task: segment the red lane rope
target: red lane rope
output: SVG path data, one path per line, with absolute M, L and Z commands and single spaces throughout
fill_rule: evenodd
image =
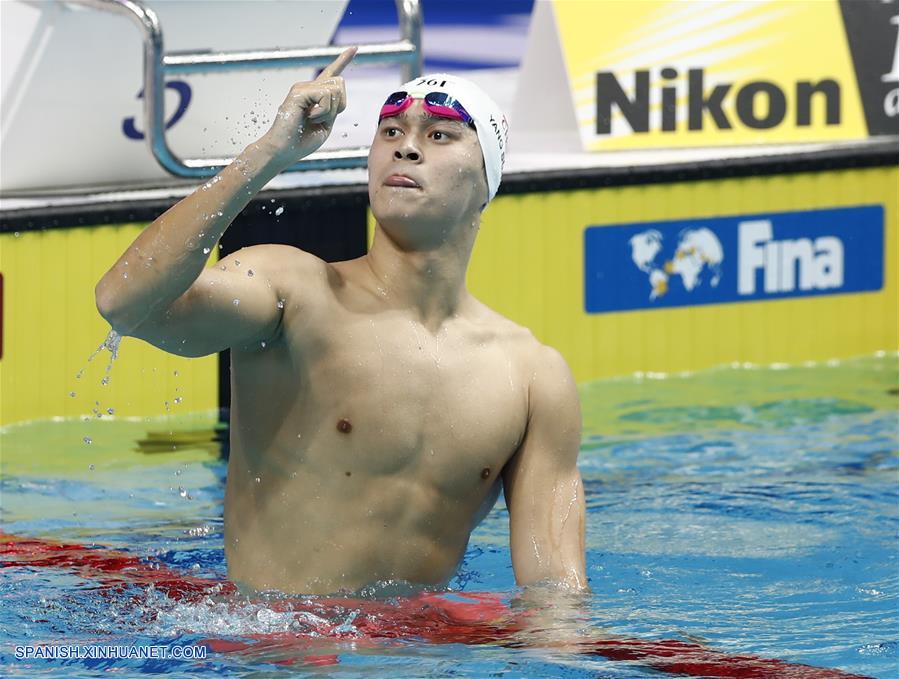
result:
M 407 598 L 401 606 L 382 601 L 319 597 L 311 600 L 289 598 L 264 604 L 278 611 L 313 613 L 316 617 L 315 638 L 351 638 L 355 643 L 414 638 L 436 643 L 491 644 L 521 648 L 525 643 L 512 641 L 511 635 L 522 630 L 521 619 L 494 593 L 455 593 L 448 595 L 426 593 Z M 62 568 L 114 590 L 133 585 L 150 586 L 176 600 L 196 601 L 210 595 L 228 596 L 238 593 L 234 584 L 181 574 L 158 562 L 151 562 L 117 550 L 19 536 L 0 532 L 0 567 Z M 728 655 L 693 643 L 676 640 L 612 639 L 577 640 L 575 652 L 618 661 L 636 662 L 666 673 L 704 677 L 749 679 L 866 679 L 840 671 L 745 655 Z M 314 665 L 336 664 L 337 655 L 308 655 L 310 634 L 291 632 L 248 636 L 253 642 L 213 639 L 203 640 L 214 652 L 251 654 L 275 651 L 291 653 L 293 657 L 276 661 L 281 664 L 303 663 Z M 359 611 L 352 622 L 352 631 L 342 630 L 340 624 L 327 622 L 351 611 Z

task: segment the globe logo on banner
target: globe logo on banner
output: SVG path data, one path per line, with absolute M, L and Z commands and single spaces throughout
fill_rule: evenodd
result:
M 650 299 L 655 299 L 668 293 L 670 276 L 679 276 L 684 289 L 689 292 L 702 284 L 702 275 L 709 275 L 708 284 L 716 288 L 721 277 L 721 266 L 723 259 L 723 250 L 720 242 L 713 232 L 705 228 L 687 229 L 681 232 L 674 255 L 661 265 L 658 263 L 659 255 L 664 250 L 662 233 L 653 229 L 634 235 L 630 240 L 632 260 L 635 266 L 646 274 L 651 288 Z
M 584 278 L 585 310 L 590 313 L 743 302 L 874 291 L 884 287 L 884 208 L 877 205 L 791 212 L 589 227 L 584 231 Z

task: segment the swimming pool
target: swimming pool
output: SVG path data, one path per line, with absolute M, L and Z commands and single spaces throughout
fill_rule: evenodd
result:
M 577 625 L 620 649 L 603 655 L 453 637 L 445 619 L 448 644 L 411 632 L 387 640 L 363 634 L 364 602 L 317 610 L 319 619 L 282 605 L 231 595 L 180 597 L 153 581 L 151 571 L 174 572 L 188 581 L 223 578 L 222 514 L 224 466 L 206 416 L 181 416 L 163 423 L 109 418 L 14 425 L 2 430 L 2 530 L 9 534 L 83 545 L 82 556 L 126 553 L 142 565 L 122 567 L 115 587 L 68 563 L 23 561 L 8 552 L 0 557 L 0 659 L 7 675 L 91 676 L 113 671 L 136 673 L 215 671 L 231 675 L 304 670 L 351 676 L 658 676 L 659 666 L 621 650 L 667 639 L 735 655 L 778 659 L 877 677 L 895 676 L 899 657 L 897 557 L 899 355 L 884 355 L 808 366 L 734 367 L 681 376 L 642 375 L 581 385 L 585 426 L 580 463 L 587 495 L 587 565 L 592 591 Z M 503 602 L 515 595 L 508 546 L 506 511 L 501 501 L 473 535 L 462 566 L 451 587 L 463 608 L 469 592 L 492 592 Z M 17 660 L 13 648 L 27 644 L 210 645 L 203 660 L 115 659 Z M 180 434 L 177 440 L 147 434 L 165 428 Z

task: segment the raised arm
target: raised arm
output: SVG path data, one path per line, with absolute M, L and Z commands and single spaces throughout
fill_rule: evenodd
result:
M 224 269 L 205 269 L 205 263 L 225 230 L 256 193 L 280 172 L 318 148 L 328 137 L 336 117 L 346 106 L 345 84 L 339 74 L 356 53 L 354 47 L 343 52 L 315 81 L 293 85 L 270 130 L 258 141 L 248 146 L 231 164 L 148 226 L 97 284 L 95 292 L 98 311 L 119 334 L 140 336 L 168 350 L 185 355 L 203 355 L 238 343 L 262 341 L 278 328 L 281 311 L 277 289 L 270 284 L 280 263 L 265 257 L 276 252 L 249 248 L 243 270 L 233 262 L 223 262 Z M 250 259 L 260 277 L 248 276 Z
M 577 464 L 581 433 L 580 403 L 574 379 L 563 357 L 554 349 L 542 345 L 534 358 L 532 376 L 529 386 L 529 412 L 526 433 L 517 452 L 503 470 L 504 492 L 510 515 L 510 536 L 513 567 L 518 585 L 528 585 L 546 581 L 563 584 L 580 589 L 587 587 L 585 568 L 585 502 L 583 486 Z

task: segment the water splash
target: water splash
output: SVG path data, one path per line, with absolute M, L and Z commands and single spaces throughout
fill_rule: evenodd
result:
M 102 344 L 88 357 L 88 362 L 92 361 L 96 355 L 105 349 L 109 350 L 111 355 L 109 362 L 106 368 L 105 374 L 100 383 L 105 386 L 109 384 L 112 365 L 114 360 L 118 359 L 118 352 L 122 337 L 115 330 L 111 329 Z M 84 371 L 83 367 L 76 375 L 76 379 L 80 379 Z M 74 396 L 74 391 L 69 395 Z

